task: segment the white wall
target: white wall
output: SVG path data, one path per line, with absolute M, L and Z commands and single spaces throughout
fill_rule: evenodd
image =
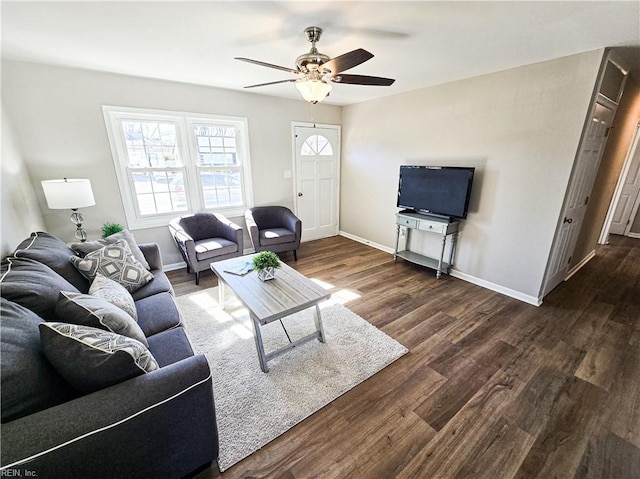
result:
M 0 219 L 1 231 L 0 235 L 1 245 L 1 256 L 11 253 L 22 240 L 29 236 L 31 232 L 44 230 L 44 224 L 32 186 L 30 175 L 23 158 L 19 142 L 11 122 L 7 116 L 3 104 L 2 113 L 2 146 L 1 169 L 1 202 Z
M 387 247 L 395 246 L 396 193 L 399 165 L 406 164 L 473 166 L 477 167 L 468 219 L 463 222 L 456 258 L 456 270 L 474 280 L 518 293 L 530 300 L 538 297 L 559 214 L 603 52 L 601 50 L 410 92 L 343 108 L 341 215 L 341 230 Z M 424 234 L 415 246 L 424 253 L 433 253 L 434 244 Z
M 44 215 L 46 230 L 66 241 L 72 241 L 74 229 L 67 211 L 48 210 L 40 186 L 40 180 L 67 177 L 90 178 L 97 205 L 82 210 L 85 217 L 85 226 L 90 236 L 99 237 L 101 225 L 107 221 L 126 223 L 101 109 L 101 105 L 110 105 L 248 117 L 255 205 L 280 204 L 293 207 L 293 179 L 284 179 L 284 170 L 292 170 L 291 145 L 291 121 L 311 121 L 311 105 L 303 100 L 289 100 L 242 92 L 113 74 L 11 61 L 4 61 L 2 67 L 2 89 L 7 111 L 22 141 L 24 157 L 32 173 L 33 187 Z M 160 243 L 165 264 L 178 263 L 181 259 L 166 227 L 133 231 L 139 242 L 151 241 Z M 318 123 L 341 124 L 341 107 L 320 104 L 315 107 L 313 114 Z M 233 219 L 244 226 L 243 219 Z

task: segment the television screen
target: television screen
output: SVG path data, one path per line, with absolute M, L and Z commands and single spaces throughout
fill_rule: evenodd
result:
M 475 169 L 471 167 L 443 167 L 421 166 L 400 166 L 400 173 L 397 206 L 422 212 L 437 215 L 456 218 L 466 218 L 467 214 L 474 173 Z

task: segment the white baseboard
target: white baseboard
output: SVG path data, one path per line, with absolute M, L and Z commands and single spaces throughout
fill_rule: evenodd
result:
M 450 271 L 450 275 L 457 278 L 496 292 L 535 306 L 540 306 L 542 303 L 542 299 L 529 295 L 524 294 L 515 290 L 484 280 L 454 269 Z
M 535 306 L 540 306 L 542 303 L 542 298 L 531 296 L 479 278 L 473 276 L 454 269 L 450 273 L 450 275 L 457 278 L 513 298 Z M 352 234 L 340 231 L 339 235 L 386 252 L 390 254 L 394 254 L 394 249 L 387 247 Z
M 179 263 L 175 263 L 163 265 L 163 271 L 165 272 L 177 270 L 186 267 L 186 263 L 184 262 L 177 262 Z
M 592 251 L 568 272 L 567 275 L 564 280 L 565 281 L 569 279 L 575 274 L 584 266 L 594 257 L 595 257 L 596 253 L 595 249 Z
M 631 238 L 636 238 L 636 239 L 640 238 L 640 233 L 633 233 L 631 232 L 626 235 Z
M 339 235 L 360 243 L 370 246 L 388 253 L 390 254 L 394 254 L 394 249 L 385 246 L 365 239 L 358 236 L 347 233 L 343 231 L 339 231 Z

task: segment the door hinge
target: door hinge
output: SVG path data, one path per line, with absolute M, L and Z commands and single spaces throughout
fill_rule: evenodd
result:
M 585 205 L 587 205 L 589 201 L 589 197 L 588 195 L 585 199 L 584 204 Z
M 567 264 L 570 264 L 572 259 L 572 256 L 570 256 L 567 262 Z

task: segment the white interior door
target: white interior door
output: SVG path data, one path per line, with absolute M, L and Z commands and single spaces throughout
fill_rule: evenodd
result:
M 595 110 L 586 134 L 581 146 L 571 178 L 565 203 L 562 221 L 553 246 L 550 261 L 545 280 L 543 295 L 548 293 L 567 277 L 567 273 L 572 265 L 572 257 L 583 220 L 604 147 L 606 143 L 606 138 L 615 113 L 613 109 L 600 103 L 596 103 Z
M 293 131 L 294 135 L 295 183 L 296 214 L 302 220 L 302 240 L 307 241 L 337 235 L 338 231 L 339 154 L 340 150 L 340 126 L 321 126 L 321 127 L 294 125 Z
M 638 141 L 640 138 L 640 130 L 638 130 L 635 137 L 630 154 L 631 158 L 620 193 L 615 211 L 612 218 L 610 230 L 611 234 L 623 235 L 628 234 L 632 216 L 637 208 L 637 201 L 640 190 L 640 148 L 638 148 Z

